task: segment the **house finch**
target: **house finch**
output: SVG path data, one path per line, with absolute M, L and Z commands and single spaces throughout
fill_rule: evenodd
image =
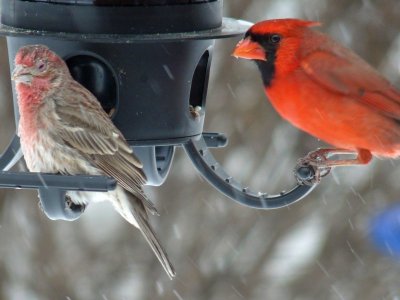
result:
M 15 58 L 15 69 L 12 76 L 16 83 L 20 116 L 18 132 L 20 137 L 21 146 L 28 169 L 33 172 L 59 173 L 73 175 L 77 174 L 106 175 L 113 177 L 118 183 L 116 189 L 107 193 L 70 191 L 65 194 L 71 204 L 80 205 L 86 205 L 93 201 L 109 200 L 122 217 L 141 231 L 170 278 L 176 275 L 165 251 L 158 240 L 149 223 L 147 212 L 156 213 L 156 209 L 143 192 L 142 187 L 146 182 L 141 163 L 135 156 L 121 133 L 113 124 L 95 97 L 85 88 L 73 79 L 65 63 L 60 57 L 43 45 L 30 45 L 20 48 Z
M 321 149 L 311 153 L 305 158 L 311 164 L 322 168 L 347 165 L 366 164 L 372 159 L 372 155 L 392 158 L 400 156 L 400 92 L 358 55 L 333 40 L 326 35 L 310 28 L 320 23 L 294 19 L 281 19 L 260 22 L 251 27 L 235 48 L 233 56 L 254 60 L 260 70 L 266 94 L 274 107 L 283 118 L 304 131 L 341 149 Z M 351 152 L 358 156 L 353 159 L 326 160 L 329 156 L 337 154 L 350 154 Z

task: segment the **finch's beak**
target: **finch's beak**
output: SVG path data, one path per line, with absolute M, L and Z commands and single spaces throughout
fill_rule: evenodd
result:
M 18 83 L 20 82 L 25 83 L 29 83 L 31 82 L 33 77 L 32 75 L 26 67 L 23 67 L 19 65 L 17 65 L 13 71 L 11 79 L 16 82 Z
M 252 42 L 249 37 L 242 40 L 237 44 L 235 49 L 231 56 L 233 56 L 237 58 L 241 58 L 255 60 L 259 60 L 266 61 L 266 54 L 263 48 L 257 43 L 253 41 Z

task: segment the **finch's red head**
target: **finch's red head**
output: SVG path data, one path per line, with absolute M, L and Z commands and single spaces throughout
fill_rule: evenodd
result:
M 45 82 L 50 83 L 54 86 L 58 83 L 57 79 L 60 75 L 69 74 L 68 68 L 62 59 L 53 52 L 47 47 L 43 45 L 28 45 L 19 49 L 15 58 L 15 68 L 11 78 L 18 83 L 22 83 L 29 85 L 38 80 L 43 84 Z
M 238 58 L 250 59 L 255 61 L 259 67 L 261 71 L 265 85 L 268 86 L 276 71 L 276 63 L 283 70 L 295 63 L 295 58 L 296 52 L 300 46 L 304 31 L 309 27 L 318 26 L 319 22 L 301 20 L 297 19 L 278 19 L 274 20 L 269 20 L 260 22 L 252 26 L 246 33 L 244 38 L 237 45 L 232 55 Z

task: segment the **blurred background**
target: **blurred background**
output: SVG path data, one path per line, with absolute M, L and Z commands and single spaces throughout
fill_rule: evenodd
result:
M 294 299 L 298 300 L 313 299 L 351 300 L 356 299 L 400 299 L 400 264 L 394 253 L 378 251 L 371 241 L 371 220 L 381 211 L 400 200 L 400 167 L 397 161 L 375 159 L 369 166 L 337 169 L 320 184 L 312 194 L 302 201 L 287 208 L 269 211 L 254 210 L 236 204 L 215 191 L 195 171 L 182 149 L 178 148 L 169 178 L 162 187 L 146 189 L 163 215 L 150 219 L 176 267 L 177 278 L 170 281 L 140 233 L 121 218 L 108 203 L 91 205 L 80 219 L 74 222 L 50 221 L 40 211 L 36 192 L 21 190 L 0 190 L 0 299 L 179 299 Z M 205 130 L 223 132 L 229 137 L 229 146 L 213 152 L 228 171 L 252 188 L 275 193 L 294 184 L 292 171 L 297 159 L 325 144 L 303 133 L 280 119 L 266 99 L 258 72 L 254 63 L 234 59 L 229 55 L 239 38 L 216 42 L 208 94 Z M 224 15 L 254 22 L 274 18 L 294 17 L 322 21 L 322 30 L 356 51 L 396 85 L 400 87 L 400 2 L 396 0 L 275 0 L 230 0 L 224 2 Z M 5 40 L 0 38 L 0 120 L 0 147 L 5 148 L 14 131 L 14 124 L 7 54 Z

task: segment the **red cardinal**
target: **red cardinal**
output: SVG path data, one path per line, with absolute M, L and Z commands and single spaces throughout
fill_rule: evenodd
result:
M 283 118 L 304 131 L 341 149 L 321 149 L 312 154 L 317 154 L 317 159 L 310 158 L 312 164 L 322 167 L 359 164 L 366 164 L 372 159 L 372 155 L 391 158 L 400 156 L 400 92 L 388 81 L 359 56 L 324 34 L 310 28 L 321 24 L 317 22 L 293 19 L 281 19 L 260 22 L 251 27 L 236 47 L 232 56 L 254 60 L 260 70 L 266 94 L 274 107 Z M 331 154 L 347 154 L 356 153 L 356 159 L 326 160 Z

